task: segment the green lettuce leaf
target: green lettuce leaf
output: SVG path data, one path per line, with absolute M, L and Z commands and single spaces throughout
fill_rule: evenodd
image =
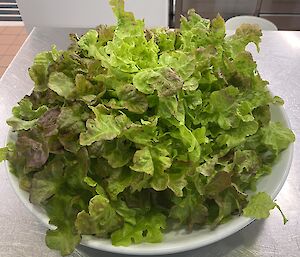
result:
M 93 151 L 96 151 L 95 155 L 98 157 L 102 157 L 106 159 L 107 160 L 109 165 L 113 168 L 117 168 L 122 167 L 129 163 L 133 156 L 134 152 L 131 147 L 133 147 L 132 146 L 129 141 L 125 141 L 120 139 L 113 139 L 115 140 L 105 141 L 99 141 L 93 144 L 92 147 L 93 147 Z
M 28 99 L 24 99 L 19 102 L 18 106 L 12 108 L 13 117 L 12 117 L 7 120 L 7 124 L 13 128 L 13 130 L 28 130 L 36 125 L 38 118 L 42 116 L 48 109 L 48 107 L 44 105 L 41 106 L 36 109 L 37 110 L 33 109 L 33 105 Z
M 269 195 L 263 192 L 259 192 L 251 197 L 249 202 L 247 206 L 243 210 L 244 217 L 245 216 L 253 218 L 260 219 L 261 219 L 269 217 L 270 213 L 270 211 L 276 207 L 276 205 L 273 201 Z
M 120 228 L 122 224 L 122 218 L 117 214 L 115 209 L 111 205 L 109 200 L 105 197 L 101 195 L 95 195 L 89 202 L 88 212 L 84 211 L 78 213 L 75 224 L 78 231 L 82 234 L 95 235 L 99 237 L 106 237 L 112 232 Z
M 62 51 L 57 51 L 55 46 L 54 46 L 51 51 L 42 52 L 38 54 L 35 56 L 33 65 L 29 68 L 29 74 L 32 80 L 34 81 L 35 85 L 34 90 L 37 91 L 46 91 L 48 87 L 49 69 L 49 67 L 57 61 L 62 53 Z
M 8 147 L 2 147 L 4 148 L 0 148 L 0 162 L 5 161 L 3 160 L 7 160 L 7 156 L 9 149 L 8 151 Z
M 45 208 L 50 219 L 49 223 L 57 227 L 56 229 L 52 230 L 48 230 L 46 234 L 46 243 L 49 248 L 54 249 L 60 251 L 61 255 L 64 256 L 71 254 L 79 243 L 81 238 L 76 229 L 74 224 L 78 211 L 76 205 L 80 204 L 80 200 L 75 197 L 69 197 L 71 196 L 61 194 L 51 198 Z
M 102 45 L 102 43 L 98 41 L 98 32 L 95 30 L 89 30 L 86 34 L 81 37 L 78 42 L 78 46 L 85 52 L 87 57 L 93 57 L 96 59 L 101 59 L 102 55 L 100 54 L 99 50 Z
M 86 123 L 87 131 L 80 134 L 80 145 L 90 145 L 94 142 L 102 140 L 111 140 L 115 138 L 121 134 L 124 124 L 129 122 L 128 118 L 123 114 L 116 116 L 110 114 L 106 114 L 105 108 L 101 104 L 96 107 L 91 107 L 91 108 L 95 115 L 95 119 L 89 119 Z
M 137 244 L 144 242 L 154 243 L 161 242 L 163 236 L 162 231 L 166 226 L 166 218 L 163 214 L 159 213 L 150 213 L 147 215 L 139 218 L 135 226 L 125 223 L 122 228 L 112 233 L 112 244 L 116 246 L 128 246 L 133 243 Z
M 283 127 L 282 123 L 276 122 L 270 122 L 267 126 L 262 128 L 262 143 L 264 144 L 278 155 L 281 151 L 287 148 L 289 144 L 295 141 L 295 136 L 292 131 L 288 128 Z
M 74 92 L 75 85 L 73 80 L 63 73 L 61 72 L 54 72 L 50 74 L 49 79 L 48 85 L 50 89 L 57 93 L 57 94 L 66 98 L 70 98 L 73 96 Z
M 75 85 L 76 89 L 75 90 L 76 98 L 80 99 L 88 104 L 95 104 L 101 96 L 102 97 L 105 93 L 105 86 L 101 83 L 93 84 L 88 80 L 81 74 L 77 74 L 75 78 Z
M 137 91 L 133 85 L 130 84 L 117 88 L 117 93 L 118 97 L 120 100 L 120 105 L 123 106 L 131 112 L 139 114 L 141 114 L 147 111 L 148 107 L 148 103 L 147 99 L 145 95 Z
M 170 217 L 174 219 L 179 221 L 180 224 L 187 224 L 190 229 L 192 229 L 195 224 L 204 224 L 208 215 L 208 210 L 206 206 L 204 204 L 202 199 L 199 195 L 195 194 L 193 194 L 189 189 L 183 197 L 174 198 L 173 200 L 174 204 L 171 209 L 170 212 Z
M 143 148 L 143 149 L 136 151 L 133 157 L 133 165 L 129 167 L 134 171 L 141 172 L 145 172 L 146 174 L 153 175 L 154 171 L 154 167 L 152 158 L 151 153 L 148 147 Z
M 259 43 L 261 42 L 261 38 L 262 34 L 260 27 L 256 24 L 242 24 L 236 31 L 234 35 L 230 36 L 227 40 L 227 43 L 230 44 L 230 45 L 232 49 L 232 53 L 239 53 L 239 52 L 244 50 L 247 45 L 251 42 L 253 42 L 256 46 L 258 51 L 259 49 Z

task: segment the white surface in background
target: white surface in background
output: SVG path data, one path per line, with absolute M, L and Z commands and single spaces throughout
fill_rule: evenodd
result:
M 76 27 L 81 28 L 94 27 L 100 24 L 114 24 L 116 20 L 109 5 L 109 0 L 17 0 L 17 1 L 22 18 L 28 31 L 30 31 L 34 26 L 39 27 Z M 125 0 L 125 10 L 134 12 L 137 18 L 144 18 L 147 27 L 155 27 L 168 26 L 169 4 L 169 0 Z

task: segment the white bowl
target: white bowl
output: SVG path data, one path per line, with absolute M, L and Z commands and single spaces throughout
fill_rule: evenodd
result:
M 257 24 L 263 30 L 277 31 L 278 29 L 276 25 L 270 21 L 264 18 L 255 16 L 248 16 L 245 15 L 241 16 L 236 16 L 229 19 L 225 22 L 226 31 L 227 30 L 236 30 L 240 25 L 245 24 Z
M 240 230 L 252 222 L 253 219 L 240 216 L 236 216 L 226 224 L 222 224 L 213 230 L 207 229 L 203 229 L 187 233 L 183 230 L 170 232 L 165 234 L 163 242 L 154 244 L 146 243 L 136 245 L 132 245 L 128 247 L 117 247 L 112 245 L 110 240 L 106 239 L 101 239 L 91 236 L 83 236 L 81 244 L 92 248 L 115 253 L 134 255 L 149 255 L 168 254 L 181 252 L 198 248 L 213 243 L 231 235 Z M 258 183 L 257 187 L 257 191 L 265 191 L 274 199 L 281 189 L 288 175 L 293 156 L 293 143 L 286 150 L 282 152 L 278 161 L 273 167 L 271 174 L 262 178 Z M 49 228 L 53 228 L 48 223 L 49 220 L 46 214 L 42 209 L 35 206 L 30 203 L 28 193 L 19 189 L 18 180 L 12 173 L 8 172 L 9 178 L 12 185 L 17 195 L 28 209 Z M 290 124 L 287 115 L 282 107 L 271 106 L 272 120 L 282 122 L 285 126 L 290 128 Z M 8 164 L 6 162 L 6 169 L 8 170 Z

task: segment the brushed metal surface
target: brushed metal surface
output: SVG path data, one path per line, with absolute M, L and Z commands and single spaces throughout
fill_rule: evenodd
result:
M 300 14 L 300 4 L 299 0 L 262 0 L 262 3 L 260 13 L 261 13 L 268 14 L 266 13 L 273 14 Z
M 300 153 L 300 144 L 297 140 L 295 144 L 294 158 L 288 178 L 276 200 L 289 219 L 287 224 L 283 225 L 281 216 L 277 211 L 273 211 L 267 220 L 254 222 L 242 230 L 227 238 L 211 245 L 192 251 L 172 255 L 172 257 L 259 257 L 300 257 L 300 207 L 299 203 L 300 195 L 300 161 L 298 157 Z M 300 61 L 300 32 L 276 31 L 278 32 L 265 32 L 263 37 L 260 54 L 255 53 L 253 45 L 248 48 L 254 53 L 254 57 L 257 61 L 259 70 L 263 78 L 270 82 L 270 90 L 275 94 L 279 95 L 285 99 L 285 108 L 289 116 L 296 137 L 300 139 L 300 75 L 299 71 Z M 13 191 L 2 162 L 0 169 L 0 257 L 59 257 L 58 253 L 47 248 L 44 242 L 46 228 L 25 208 Z M 68 44 L 68 32 L 84 33 L 85 29 L 50 29 L 36 28 L 32 32 L 0 81 L 0 147 L 4 146 L 8 129 L 5 120 L 10 117 L 11 109 L 26 93 L 30 91 L 33 85 L 27 73 L 27 69 L 32 63 L 33 57 L 40 51 L 49 50 L 52 44 L 56 44 L 59 49 L 65 49 Z M 80 246 L 71 256 L 76 257 L 92 257 L 96 256 L 117 257 L 121 255 L 97 251 Z

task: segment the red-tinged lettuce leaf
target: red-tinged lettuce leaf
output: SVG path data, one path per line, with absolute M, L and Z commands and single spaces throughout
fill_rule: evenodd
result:
M 175 49 L 176 36 L 177 32 L 175 31 L 171 31 L 164 28 L 156 28 L 150 31 L 150 36 L 154 36 L 156 44 L 157 44 L 160 50 L 160 52 L 176 50 Z
M 53 108 L 44 113 L 44 115 L 39 118 L 38 123 L 37 123 L 40 129 L 41 129 L 44 136 L 47 137 L 54 135 L 56 135 L 58 132 L 58 126 L 57 121 L 59 116 L 61 112 L 59 108 Z
M 234 154 L 233 160 L 235 172 L 240 173 L 244 173 L 242 172 L 249 173 L 255 173 L 261 168 L 262 164 L 262 160 L 260 156 L 253 150 L 236 150 Z
M 177 220 L 178 221 L 180 225 L 185 224 L 187 225 L 190 230 L 192 230 L 193 226 L 197 224 L 200 225 L 205 223 L 208 215 L 208 210 L 206 206 L 204 205 L 203 198 L 196 193 L 194 193 L 190 190 L 187 190 L 184 195 L 183 197 L 179 197 L 173 198 L 173 203 L 174 203 L 171 209 L 170 208 L 170 212 L 169 216 L 173 219 Z
M 159 63 L 164 66 L 172 68 L 180 77 L 183 81 L 188 81 L 188 80 L 192 75 L 195 71 L 196 65 L 195 58 L 194 54 L 189 54 L 185 52 L 180 50 L 175 50 L 177 51 L 167 52 L 163 53 L 159 58 Z M 187 86 L 186 82 L 184 86 L 183 84 L 183 89 L 186 90 L 192 90 L 192 86 Z
M 36 130 L 31 131 L 19 133 L 17 138 L 16 145 L 15 155 L 16 159 L 20 158 L 20 161 L 24 160 L 25 169 L 27 173 L 40 168 L 45 164 L 49 156 L 49 151 L 47 141 L 45 141 L 41 134 Z
M 107 42 L 112 40 L 113 38 L 116 27 L 117 26 L 112 26 L 102 25 L 102 24 L 96 27 L 96 31 L 97 31 L 99 36 L 98 38 L 98 42 L 102 45 L 106 45 Z
M 241 193 L 237 191 L 235 187 L 231 187 L 227 189 L 223 192 L 223 193 L 214 197 L 214 199 L 218 206 L 219 207 L 218 216 L 211 224 L 212 228 L 223 222 L 226 222 L 226 219 L 230 219 L 233 213 L 237 213 L 241 214 L 241 212 L 242 208 L 246 206 L 247 201 L 246 199 L 247 195 L 245 194 L 241 194 Z
M 224 41 L 226 28 L 225 27 L 225 22 L 223 18 L 222 18 L 219 13 L 212 21 L 211 23 L 210 32 L 210 42 L 215 44 L 216 45 L 223 42 Z
M 80 149 L 81 145 L 79 143 L 79 137 L 80 133 L 84 132 L 86 128 L 85 125 L 86 120 L 90 117 L 90 111 L 88 108 L 77 103 L 74 104 L 66 107 L 62 107 L 57 122 L 59 132 L 58 137 L 59 142 L 63 145 L 66 150 L 72 152 L 76 153 Z
M 245 50 L 245 48 L 248 44 L 252 42 L 256 45 L 258 51 L 259 49 L 259 43 L 261 42 L 261 38 L 262 34 L 260 27 L 256 24 L 243 24 L 236 30 L 235 34 L 227 38 L 226 42 L 231 48 L 231 54 L 234 54 L 233 55 Z
M 84 181 L 84 179 L 87 175 L 89 165 L 89 161 L 87 151 L 84 147 L 76 155 L 66 152 L 62 155 L 58 155 L 44 166 L 42 170 L 37 172 L 33 176 L 30 191 L 30 201 L 33 203 L 38 205 L 43 204 L 52 196 L 58 194 L 62 194 L 66 192 L 69 194 L 75 195 L 81 190 L 81 196 L 84 200 L 86 196 L 89 197 L 89 192 L 83 192 L 89 189 Z
M 231 186 L 231 174 L 227 172 L 221 171 L 222 172 L 217 172 L 216 174 L 211 180 L 205 187 L 205 194 L 207 194 L 209 196 L 214 196 L 222 192 L 227 188 Z
M 175 95 L 183 86 L 183 82 L 181 78 L 170 68 L 164 67 L 166 68 L 161 68 L 157 70 L 151 69 L 145 69 L 137 73 L 133 78 L 133 84 L 137 89 L 139 91 L 145 94 L 153 94 L 156 90 L 159 97 L 165 97 Z

